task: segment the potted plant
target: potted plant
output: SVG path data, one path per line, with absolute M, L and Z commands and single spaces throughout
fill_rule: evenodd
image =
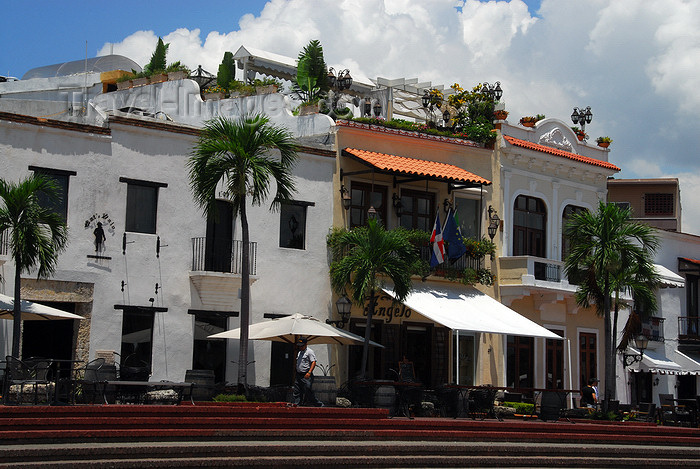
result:
M 242 96 L 250 96 L 255 94 L 255 86 L 246 84 L 242 81 L 236 80 L 232 80 L 228 85 L 227 89 L 229 90 L 231 97 Z
M 133 85 L 132 80 L 135 74 L 133 73 L 126 72 L 116 79 L 117 90 L 122 90 L 130 88 Z
M 186 79 L 189 75 L 189 69 L 178 61 L 169 65 L 166 70 L 168 78 L 168 81 L 173 81 L 177 80 Z
M 612 142 L 612 138 L 605 136 L 601 136 L 596 139 L 597 145 L 603 148 L 607 148 Z
M 520 119 L 520 124 L 526 127 L 534 127 L 535 123 L 538 121 L 537 117 L 533 116 L 525 116 Z
M 223 99 L 227 91 L 218 84 L 215 86 L 206 88 L 204 92 L 204 96 L 205 100 L 218 100 Z
M 588 135 L 578 127 L 574 126 L 570 128 L 572 129 L 572 130 L 576 135 L 579 141 L 583 141 L 588 138 Z
M 505 120 L 509 114 L 508 111 L 502 110 L 495 110 L 494 113 L 494 118 L 497 120 Z
M 255 79 L 253 85 L 255 89 L 256 94 L 269 94 L 276 93 L 281 86 L 281 81 L 275 78 L 267 77 L 261 80 L 259 79 Z
M 148 77 L 148 80 L 149 84 L 160 83 L 167 81 L 168 81 L 168 75 L 162 70 L 160 70 L 153 73 L 153 74 Z

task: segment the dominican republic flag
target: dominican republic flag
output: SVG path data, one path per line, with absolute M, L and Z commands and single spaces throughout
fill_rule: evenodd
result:
M 430 242 L 433 246 L 430 263 L 430 267 L 434 267 L 444 262 L 444 246 L 442 234 L 442 230 L 438 212 L 435 222 L 433 231 L 431 237 Z

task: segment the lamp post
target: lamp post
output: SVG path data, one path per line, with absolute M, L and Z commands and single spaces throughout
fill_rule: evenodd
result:
M 484 82 L 481 88 L 481 93 L 485 94 L 495 101 L 499 101 L 503 94 L 499 80 L 493 85 L 488 84 L 490 83 Z
M 571 119 L 574 124 L 579 124 L 583 133 L 585 134 L 585 125 L 591 122 L 593 116 L 589 105 L 585 110 L 581 108 L 576 107 L 575 106 L 571 116 Z
M 336 307 L 341 319 L 337 320 L 326 319 L 326 323 L 332 325 L 336 327 L 342 328 L 348 323 L 350 315 L 351 305 L 351 301 L 345 294 L 336 301 Z
M 335 110 L 342 91 L 350 88 L 353 82 L 353 80 L 348 69 L 346 69 L 339 71 L 336 77 L 334 67 L 330 67 L 327 75 L 329 87 L 333 90 L 332 103 L 333 109 Z
M 623 368 L 628 367 L 637 362 L 641 362 L 643 357 L 644 351 L 647 347 L 648 343 L 648 339 L 644 334 L 639 334 L 634 340 L 635 347 L 639 350 L 639 354 L 629 354 L 623 353 Z

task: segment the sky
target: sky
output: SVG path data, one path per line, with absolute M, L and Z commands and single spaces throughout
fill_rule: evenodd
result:
M 700 109 L 700 2 L 696 0 L 490 0 L 274 0 L 186 2 L 180 1 L 58 1 L 33 0 L 30 13 L 25 2 L 4 2 L 0 19 L 0 74 L 20 77 L 31 68 L 115 52 L 146 65 L 160 36 L 169 44 L 168 59 L 215 72 L 226 50 L 234 52 L 242 45 L 294 58 L 311 39 L 320 39 L 327 64 L 337 69 L 349 69 L 354 78 L 412 78 L 447 87 L 456 82 L 466 88 L 480 82 L 500 81 L 510 122 L 517 122 L 521 116 L 540 114 L 561 119 L 569 125 L 572 108 L 591 106 L 594 120 L 585 127 L 592 143 L 599 135 L 613 138 L 609 160 L 623 169 L 617 178 L 675 177 L 680 179 L 684 231 L 700 235 L 700 201 L 692 195 L 700 193 L 700 154 L 696 143 L 699 131 L 696 109 Z

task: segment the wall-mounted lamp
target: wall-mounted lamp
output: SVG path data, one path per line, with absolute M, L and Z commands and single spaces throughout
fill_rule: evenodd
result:
M 401 197 L 396 193 L 395 192 L 392 196 L 392 204 L 396 213 L 397 217 L 401 217 L 402 213 L 402 208 Z
M 489 224 L 487 229 L 489 237 L 493 241 L 494 238 L 500 225 L 500 219 L 497 214 L 497 211 L 489 204 L 488 210 L 489 220 Z
M 348 323 L 350 315 L 351 307 L 351 301 L 345 294 L 336 301 L 336 307 L 339 314 L 341 318 L 340 320 L 333 320 L 327 319 L 325 323 L 338 327 L 342 328 Z
M 623 353 L 623 369 L 637 362 L 641 362 L 643 357 L 644 351 L 647 347 L 648 343 L 648 338 L 642 334 L 641 334 L 634 338 L 635 347 L 639 350 L 639 354 L 629 354 Z
M 363 115 L 369 117 L 371 117 L 372 108 L 372 104 L 370 98 L 365 98 L 364 105 L 364 111 Z
M 448 214 L 450 209 L 453 209 L 453 203 L 447 198 L 445 198 L 443 202 L 443 209 L 446 215 Z
M 378 100 L 377 100 L 373 106 L 374 117 L 379 118 L 382 112 L 382 107 Z
M 371 205 L 368 210 L 367 212 L 367 216 L 368 220 L 371 219 L 378 219 L 378 213 L 376 209 L 375 209 L 373 205 Z
M 657 376 L 653 382 L 653 386 L 658 386 L 660 381 L 658 377 Z
M 342 201 L 343 207 L 345 210 L 349 210 L 351 203 L 352 199 L 348 189 L 343 185 L 342 185 L 340 190 Z

